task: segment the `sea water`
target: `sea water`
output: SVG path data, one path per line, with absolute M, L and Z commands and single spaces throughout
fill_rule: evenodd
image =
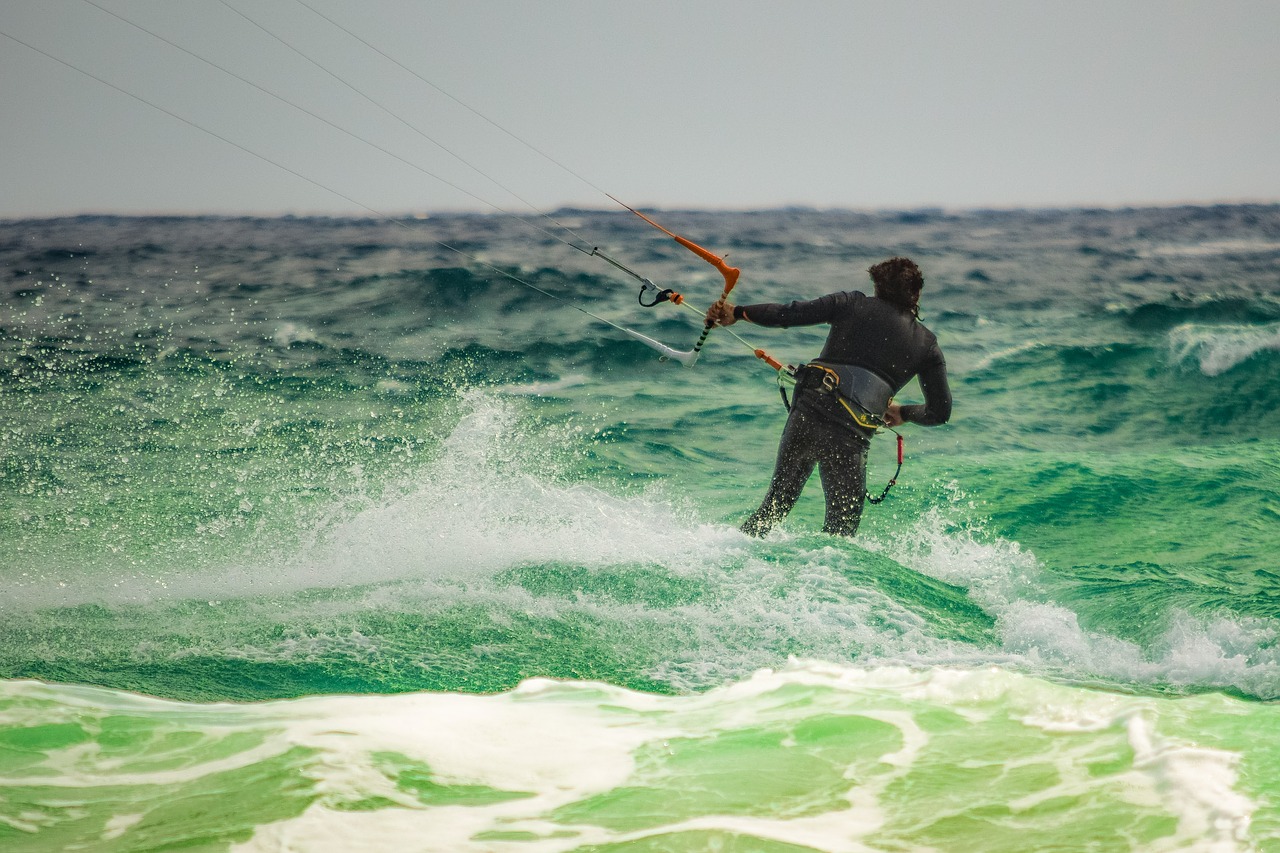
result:
M 794 365 L 818 354 L 825 329 L 733 326 L 748 345 L 716 330 L 695 368 L 683 369 L 579 309 L 686 350 L 702 331 L 696 311 L 638 305 L 633 280 L 547 235 L 563 224 L 700 308 L 720 293 L 718 273 L 628 213 L 558 210 L 553 227 L 508 216 L 445 215 L 413 220 L 90 217 L 0 222 L 0 850 L 802 851 L 921 850 L 1280 850 L 1280 206 L 1220 206 L 1124 210 L 658 213 L 663 224 L 720 253 L 743 270 L 736 301 L 786 301 L 869 286 L 865 268 L 893 254 L 914 257 L 926 274 L 921 314 L 946 351 L 956 410 L 946 427 L 906 427 L 906 465 L 885 503 L 868 508 L 855 541 L 824 536 L 817 478 L 788 520 L 762 541 L 736 530 L 765 491 L 785 414 L 774 375 L 751 346 Z M 868 487 L 878 493 L 896 463 L 892 436 L 872 442 Z

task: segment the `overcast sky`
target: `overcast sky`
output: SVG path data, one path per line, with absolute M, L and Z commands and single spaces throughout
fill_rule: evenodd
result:
M 739 208 L 791 205 L 858 208 L 1074 206 L 1280 200 L 1280 4 L 1272 0 L 1004 2 L 626 0 L 2 0 L 0 31 L 62 61 L 0 36 L 0 217 L 122 212 L 403 214 L 413 212 L 607 206 L 606 191 L 638 207 Z

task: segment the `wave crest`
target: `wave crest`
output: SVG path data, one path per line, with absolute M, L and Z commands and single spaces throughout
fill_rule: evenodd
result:
M 1179 364 L 1194 361 L 1205 376 L 1218 376 L 1263 353 L 1280 351 L 1280 322 L 1262 326 L 1238 325 L 1204 325 L 1187 323 L 1176 327 L 1169 332 L 1168 341 L 1172 361 Z

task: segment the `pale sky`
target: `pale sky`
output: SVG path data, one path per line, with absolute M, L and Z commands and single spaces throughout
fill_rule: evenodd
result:
M 864 209 L 1097 206 L 1280 200 L 1280 4 L 1274 1 L 866 2 L 859 0 L 504 0 L 0 0 L 0 31 L 102 79 L 118 90 L 0 35 L 0 217 L 101 213 L 313 213 L 401 215 L 412 212 L 609 206 L 606 191 L 638 207 L 736 209 L 796 205 Z M 129 24 L 122 17 L 279 96 L 274 97 Z

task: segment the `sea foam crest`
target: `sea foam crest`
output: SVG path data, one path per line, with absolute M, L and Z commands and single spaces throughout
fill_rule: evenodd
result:
M 1169 331 L 1168 342 L 1171 359 L 1176 363 L 1195 361 L 1206 376 L 1218 376 L 1260 353 L 1268 351 L 1280 351 L 1280 322 L 1266 325 L 1215 325 L 1183 324 Z
M 330 696 L 251 704 L 188 705 L 98 689 L 11 681 L 0 684 L 0 707 L 12 726 L 70 722 L 87 732 L 113 731 L 109 762 L 90 743 L 36 754 L 9 791 L 55 793 L 61 809 L 31 810 L 21 830 L 92 842 L 110 839 L 132 849 L 156 838 L 157 815 L 166 815 L 163 837 L 174 843 L 234 837 L 241 851 L 387 849 L 487 851 L 509 847 L 555 853 L 594 847 L 696 849 L 792 847 L 836 851 L 879 849 L 974 849 L 1086 849 L 1101 827 L 1124 827 L 1126 840 L 1142 849 L 1249 850 L 1274 835 L 1250 827 L 1260 807 L 1259 775 L 1239 772 L 1242 753 L 1257 740 L 1268 744 L 1266 707 L 1217 697 L 1181 701 L 1084 690 L 996 669 L 873 667 L 795 661 L 704 693 L 660 697 L 601 683 L 530 679 L 515 690 L 493 695 L 422 693 L 387 696 Z M 102 835 L 80 814 L 98 811 L 109 793 L 109 807 L 124 800 L 150 821 L 113 820 Z M 124 731 L 168 735 L 175 761 L 155 763 L 152 737 L 124 740 L 116 720 L 127 720 Z M 233 805 L 210 818 L 197 807 L 212 794 Z M 258 808 L 253 798 L 286 803 L 275 815 Z M 287 808 L 288 797 L 309 802 L 305 809 Z M 252 770 L 254 786 L 232 785 Z
M 1182 612 L 1170 613 L 1164 631 L 1148 648 L 1129 640 L 1086 628 L 1075 611 L 1051 599 L 1039 578 L 1041 569 L 1034 555 L 1016 543 L 955 530 L 942 512 L 934 510 L 921 515 L 911 535 L 884 549 L 895 559 L 921 573 L 969 588 L 969 595 L 995 617 L 999 648 L 975 649 L 974 657 L 963 662 L 976 666 L 984 661 L 1043 675 L 1184 688 L 1231 688 L 1265 699 L 1280 698 L 1280 621 L 1246 617 L 1198 617 Z
M 430 579 L 450 582 L 483 579 L 503 569 L 527 563 L 554 561 L 592 566 L 631 561 L 684 562 L 711 554 L 716 536 L 681 518 L 672 502 L 662 494 L 620 496 L 540 470 L 540 461 L 526 465 L 526 458 L 547 453 L 548 434 L 523 435 L 518 424 L 520 405 L 503 397 L 472 390 L 463 397 L 464 414 L 431 463 L 395 493 L 320 531 L 316 542 L 286 570 L 306 586 Z
M 276 347 L 285 348 L 298 344 L 307 344 L 318 345 L 322 343 L 315 331 L 304 324 L 293 322 L 283 322 L 275 330 L 271 337 L 272 342 Z

